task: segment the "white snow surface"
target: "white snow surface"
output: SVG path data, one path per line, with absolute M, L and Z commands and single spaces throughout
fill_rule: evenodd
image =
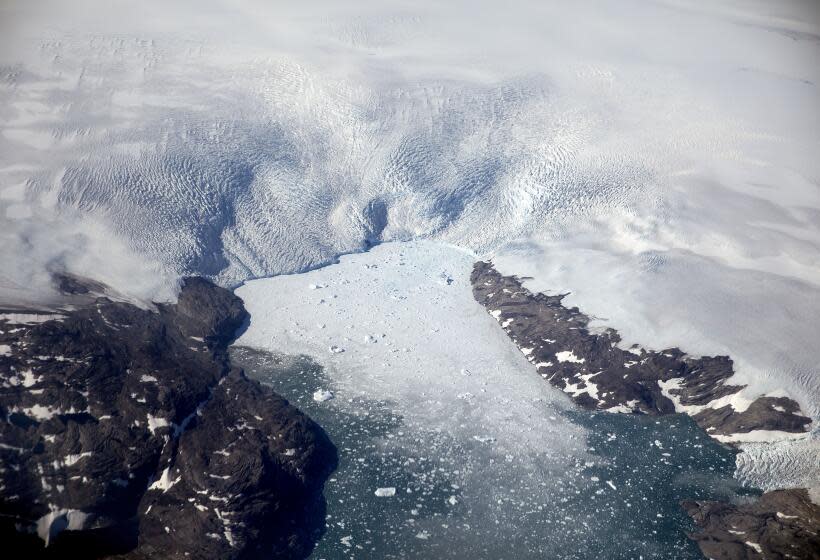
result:
M 36 526 L 37 534 L 44 541 L 46 548 L 49 544 L 51 539 L 55 537 L 64 530 L 81 530 L 86 529 L 93 516 L 77 509 L 63 509 L 50 505 L 51 511 L 37 520 Z
M 148 488 L 148 490 L 160 490 L 164 493 L 175 484 L 181 480 L 181 476 L 174 479 L 171 474 L 171 467 L 166 467 L 163 471 L 159 479 L 153 482 Z
M 665 394 L 674 400 L 677 411 L 693 414 L 705 408 L 718 408 L 728 405 L 741 412 L 762 395 L 791 397 L 800 404 L 802 413 L 813 419 L 809 434 L 760 431 L 717 438 L 741 444 L 741 449 L 754 451 L 737 455 L 739 477 L 768 489 L 793 485 L 810 485 L 820 477 L 818 447 L 820 438 L 820 347 L 816 342 L 820 337 L 820 286 L 782 275 L 780 271 L 755 271 L 736 268 L 718 260 L 679 250 L 627 249 L 593 232 L 567 241 L 525 240 L 508 244 L 491 257 L 498 271 L 530 278 L 523 283 L 528 289 L 548 293 L 570 293 L 563 303 L 576 307 L 592 318 L 592 328 L 613 327 L 623 337 L 622 348 L 636 344 L 656 351 L 675 346 L 692 355 L 728 355 L 733 359 L 736 373 L 727 383 L 748 386 L 742 391 L 716 400 L 704 406 L 683 406 L 671 391 L 679 385 L 679 378 L 658 383 Z M 795 462 L 782 461 L 782 448 Z M 765 442 L 764 447 L 745 444 Z
M 816 1 L 694 1 L 490 2 L 315 1 L 294 3 L 218 0 L 122 3 L 9 0 L 0 7 L 0 256 L 8 264 L 0 276 L 3 297 L 21 303 L 50 291 L 47 271 L 64 268 L 82 275 L 90 271 L 122 293 L 157 299 L 173 297 L 177 275 L 199 273 L 232 285 L 250 278 L 306 270 L 363 247 L 365 241 L 433 237 L 484 253 L 524 235 L 564 240 L 594 227 L 619 247 L 681 249 L 749 270 L 764 270 L 818 284 L 820 228 L 818 93 L 820 20 Z

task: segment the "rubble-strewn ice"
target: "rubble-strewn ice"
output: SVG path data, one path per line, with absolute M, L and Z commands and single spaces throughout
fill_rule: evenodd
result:
M 328 388 L 336 397 L 326 404 L 353 415 L 363 400 L 385 407 L 402 420 L 402 428 L 381 443 L 389 451 L 423 457 L 442 456 L 442 474 L 460 487 L 459 506 L 475 509 L 474 522 L 492 523 L 491 518 L 507 523 L 520 514 L 515 493 L 526 493 L 531 507 L 555 507 L 553 487 L 567 483 L 566 472 L 585 454 L 585 431 L 558 414 L 572 407 L 568 400 L 534 374 L 528 362 L 472 297 L 469 275 L 475 257 L 465 250 L 430 242 L 379 245 L 367 253 L 343 256 L 340 263 L 299 275 L 282 276 L 249 282 L 237 290 L 251 315 L 250 325 L 236 344 L 286 353 L 310 355 L 325 367 Z M 324 303 L 319 303 L 311 292 L 300 289 L 306 282 L 327 285 Z M 327 353 L 327 347 L 335 342 L 345 344 L 345 353 Z M 384 335 L 376 345 L 366 341 L 364 336 L 375 331 Z M 441 282 L 441 272 L 446 272 L 451 282 Z
M 720 497 L 733 494 L 732 473 L 731 453 L 702 434 L 687 416 L 654 419 L 602 413 L 591 417 L 582 412 L 579 423 L 566 396 L 546 382 L 473 297 L 469 277 L 476 256 L 461 249 L 428 241 L 378 245 L 366 253 L 343 256 L 339 263 L 306 273 L 251 281 L 236 290 L 251 314 L 250 326 L 238 341 L 234 361 L 296 403 L 323 425 L 340 449 L 340 467 L 328 483 L 328 536 L 319 543 L 319 557 L 345 558 L 343 538 L 375 557 L 415 557 L 462 558 L 466 552 L 480 558 L 598 557 L 610 548 L 615 534 L 623 557 L 668 558 L 669 546 L 681 552 L 679 558 L 697 558 L 697 549 L 685 538 L 686 517 L 676 501 L 709 484 Z M 334 400 L 315 403 L 316 386 L 334 391 Z M 308 282 L 326 285 L 321 300 L 303 287 Z M 375 494 L 380 487 L 397 489 L 388 501 Z M 344 344 L 345 353 L 327 353 L 330 344 Z M 255 349 L 294 356 L 269 358 Z M 596 392 L 593 373 L 583 390 Z M 647 450 L 647 441 L 663 441 L 663 447 Z M 379 333 L 378 345 L 368 341 L 368 333 Z M 648 538 L 646 526 L 658 528 Z
M 340 263 L 300 275 L 250 281 L 236 291 L 252 315 L 249 327 L 236 344 L 314 356 L 330 373 L 336 401 L 359 396 L 390 402 L 407 420 L 428 428 L 442 429 L 465 439 L 494 437 L 496 453 L 513 452 L 522 456 L 544 452 L 560 463 L 562 454 L 571 454 L 583 432 L 569 422 L 549 421 L 548 416 L 569 406 L 557 392 L 533 374 L 528 362 L 473 299 L 468 277 L 475 257 L 467 251 L 431 242 L 379 245 L 367 253 L 345 256 Z M 328 286 L 325 303 L 318 303 L 312 294 L 296 289 L 307 281 Z M 365 337 L 373 331 L 386 335 L 379 344 L 367 343 Z M 345 344 L 345 353 L 328 353 L 326 348 L 338 348 L 333 341 Z M 438 281 L 443 270 L 453 277 L 450 284 Z M 458 397 L 466 392 L 474 396 L 469 401 Z

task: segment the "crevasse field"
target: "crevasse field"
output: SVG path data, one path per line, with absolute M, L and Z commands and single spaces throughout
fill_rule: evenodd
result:
M 493 2 L 163 2 L 9 1 L 0 4 L 0 260 L 0 299 L 5 303 L 48 304 L 50 270 L 64 270 L 104 281 L 132 300 L 172 299 L 180 275 L 202 274 L 232 288 L 251 280 L 312 270 L 380 243 L 425 240 L 414 261 L 455 275 L 476 258 L 492 258 L 502 272 L 531 276 L 528 288 L 573 294 L 566 300 L 621 333 L 626 342 L 654 348 L 677 346 L 692 354 L 731 354 L 748 399 L 764 394 L 791 396 L 814 421 L 814 431 L 803 440 L 747 444 L 737 459 L 737 477 L 762 488 L 815 485 L 820 455 L 820 166 L 820 8 L 815 1 Z M 296 308 L 288 316 L 270 310 L 255 315 L 248 335 L 306 320 Z M 401 404 L 407 391 L 419 391 L 412 377 L 393 383 L 388 378 L 382 392 Z M 238 291 L 252 310 L 272 300 L 252 282 Z M 347 291 L 348 305 L 380 307 L 362 290 Z M 302 340 L 277 347 L 281 352 L 307 352 Z M 338 362 L 356 371 L 357 357 L 345 352 Z M 519 379 L 501 399 L 530 389 Z M 371 373 L 344 383 L 374 385 Z M 496 332 L 497 352 L 510 352 Z M 556 397 L 536 379 L 534 390 Z M 426 414 L 449 415 L 445 405 Z M 524 404 L 509 413 L 527 415 Z

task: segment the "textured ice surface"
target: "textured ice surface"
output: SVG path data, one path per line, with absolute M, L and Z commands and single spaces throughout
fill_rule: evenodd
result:
M 138 8 L 90 1 L 33 3 L 20 0 L 2 3 L 0 42 L 0 257 L 22 261 L 0 277 L 13 300 L 46 288 L 45 266 L 95 274 L 119 288 L 146 297 L 167 297 L 176 274 L 206 274 L 226 283 L 313 267 L 373 241 L 432 236 L 482 252 L 533 233 L 562 238 L 593 224 L 603 224 L 612 237 L 633 246 L 678 248 L 715 256 L 732 264 L 817 281 L 820 203 L 818 199 L 818 21 L 815 3 L 724 3 L 706 9 L 701 2 L 485 3 L 308 2 L 286 5 L 255 2 L 141 2 Z

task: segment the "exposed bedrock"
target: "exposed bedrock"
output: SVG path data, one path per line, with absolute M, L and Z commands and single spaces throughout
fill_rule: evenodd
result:
M 725 442 L 739 441 L 752 432 L 773 431 L 796 435 L 805 434 L 812 421 L 801 414 L 798 403 L 785 397 L 760 397 L 750 403 L 741 400 L 737 395 L 745 386 L 726 383 L 734 373 L 732 360 L 727 356 L 691 357 L 676 348 L 654 351 L 639 348 L 619 349 L 620 335 L 611 328 L 593 332 L 588 328 L 590 319 L 576 307 L 567 307 L 562 304 L 564 296 L 529 292 L 518 277 L 500 275 L 489 262 L 477 262 L 471 276 L 474 296 L 498 322 L 543 378 L 566 393 L 582 408 L 615 412 L 653 414 L 687 413 L 713 437 Z
M 577 308 L 563 306 L 562 301 L 566 294 L 553 296 L 524 289 L 521 278 L 500 275 L 489 262 L 477 262 L 471 276 L 474 296 L 490 313 L 545 380 L 567 393 L 575 403 L 586 409 L 625 413 L 657 415 L 679 412 L 688 414 L 714 438 L 729 443 L 743 441 L 745 435 L 779 433 L 784 436 L 804 434 L 811 424 L 810 419 L 800 414 L 799 404 L 789 398 L 761 396 L 749 403 L 736 398 L 744 386 L 726 383 L 734 373 L 732 361 L 728 356 L 691 357 L 675 348 L 658 351 L 619 348 L 620 337 L 613 328 L 592 332 L 588 329 L 589 318 Z M 724 560 L 747 559 L 820 559 L 820 507 L 811 501 L 805 488 L 767 492 L 759 500 L 740 505 L 711 502 L 683 502 L 683 507 L 702 529 L 688 536 L 697 542 L 706 557 Z
M 798 559 L 815 560 L 820 559 L 820 506 L 813 502 L 804 488 L 768 492 L 753 502 L 739 505 L 711 502 L 685 501 L 682 505 L 701 530 L 689 535 L 697 542 L 705 557 L 723 560 L 742 560 L 754 558 L 777 559 Z
M 226 348 L 248 316 L 239 298 L 203 279 L 186 279 L 176 304 L 158 304 L 151 310 L 93 295 L 103 287 L 71 278 L 59 278 L 56 283 L 66 294 L 83 295 L 73 306 L 54 312 L 0 312 L 0 431 L 0 530 L 6 544 L 35 557 L 123 555 L 134 558 L 306 558 L 324 528 L 323 483 L 337 463 L 336 449 L 321 428 L 279 396 L 230 366 Z

